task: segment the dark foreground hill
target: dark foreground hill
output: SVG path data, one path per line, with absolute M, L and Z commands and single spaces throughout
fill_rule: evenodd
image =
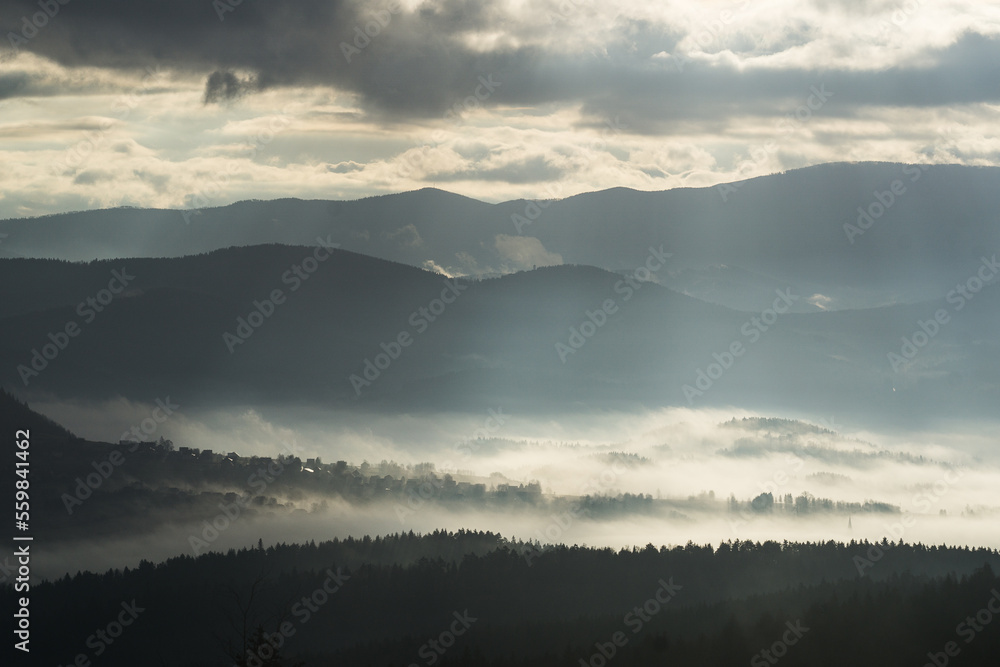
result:
M 30 409 L 28 405 L 6 391 L 0 388 L 0 430 L 6 439 L 12 439 L 18 431 L 27 431 L 29 436 L 19 436 L 44 445 L 57 444 L 61 445 L 78 441 L 77 437 L 59 424 Z
M 32 587 L 32 656 L 40 664 L 70 664 L 80 656 L 103 665 L 294 665 L 464 665 L 540 665 L 769 664 L 890 666 L 921 665 L 932 655 L 949 657 L 948 664 L 987 666 L 1000 650 L 1000 628 L 994 611 L 1000 603 L 999 555 L 994 551 L 912 545 L 756 543 L 739 542 L 710 546 L 647 547 L 620 550 L 559 547 L 541 551 L 487 532 L 432 533 L 248 549 L 171 560 L 103 574 L 84 573 Z M 0 593 L 8 609 L 15 605 L 8 587 Z

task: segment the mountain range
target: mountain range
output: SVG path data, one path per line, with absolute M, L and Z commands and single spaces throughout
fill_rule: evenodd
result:
M 717 304 L 748 311 L 763 309 L 774 290 L 789 287 L 805 297 L 793 309 L 802 312 L 912 303 L 940 297 L 975 270 L 984 253 L 988 258 L 1000 245 L 1000 169 L 989 167 L 872 163 L 831 163 L 709 188 L 680 188 L 655 193 L 618 188 L 551 200 L 487 203 L 433 189 L 347 201 L 245 201 L 217 208 L 174 210 L 123 208 L 0 221 L 0 256 L 57 258 L 78 261 L 127 257 L 181 257 L 238 245 L 313 244 L 319 236 L 346 250 L 452 275 L 489 277 L 546 265 L 583 264 L 621 273 L 639 268 L 652 246 L 670 254 L 670 262 L 651 279 L 677 291 Z
M 48 259 L 2 259 L 0 268 L 0 383 L 26 397 L 51 396 L 66 399 L 126 398 L 151 402 L 166 395 L 187 404 L 216 405 L 293 403 L 378 411 L 464 411 L 496 406 L 531 414 L 685 405 L 727 405 L 817 414 L 851 414 L 863 421 L 887 422 L 992 415 L 998 397 L 1000 293 L 988 282 L 977 292 L 909 304 L 828 312 L 792 312 L 806 296 L 789 287 L 774 291 L 757 312 L 746 312 L 706 302 L 655 283 L 589 266 L 559 265 L 483 279 L 454 279 L 414 267 L 323 246 L 264 245 L 226 249 L 182 258 L 135 258 L 77 263 Z

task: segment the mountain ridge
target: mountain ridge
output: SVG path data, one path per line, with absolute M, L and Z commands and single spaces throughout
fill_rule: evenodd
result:
M 349 201 L 283 199 L 266 201 L 249 200 L 197 212 L 124 208 L 0 222 L 0 255 L 61 258 L 77 261 L 117 257 L 181 257 L 237 245 L 305 245 L 326 237 L 346 250 L 454 275 L 489 276 L 555 264 L 586 264 L 614 270 L 640 267 L 651 248 L 662 247 L 672 258 L 653 279 L 671 288 L 714 303 L 749 311 L 776 289 L 791 287 L 817 299 L 795 305 L 798 310 L 844 309 L 898 302 L 916 302 L 944 295 L 950 282 L 963 279 L 982 253 L 1000 250 L 1000 169 L 954 165 L 908 165 L 885 163 L 831 163 L 742 181 L 730 192 L 715 187 L 644 191 L 617 188 L 546 201 L 516 200 L 491 204 L 432 188 Z
M 1000 293 L 985 290 L 937 334 L 901 374 L 893 371 L 886 357 L 948 303 L 924 302 L 876 309 L 805 313 L 780 312 L 804 294 L 773 295 L 754 311 L 742 312 L 595 267 L 562 265 L 471 282 L 338 249 L 305 280 L 296 279 L 290 268 L 313 254 L 314 248 L 267 245 L 235 248 L 184 258 L 136 259 L 71 265 L 53 260 L 0 260 L 0 292 L 7 309 L 0 320 L 0 384 L 25 390 L 50 392 L 62 397 L 153 399 L 164 394 L 198 396 L 213 405 L 224 395 L 231 404 L 294 400 L 363 409 L 469 409 L 486 404 L 528 410 L 570 410 L 575 405 L 736 405 L 747 399 L 758 409 L 784 408 L 826 414 L 832 405 L 870 415 L 891 412 L 900 419 L 930 416 L 954 409 L 983 416 L 996 394 L 989 375 L 1000 370 L 988 350 L 998 349 Z M 74 305 L 103 288 L 112 270 L 134 276 L 129 289 L 87 320 Z M 82 331 L 35 376 L 19 370 L 70 321 Z M 692 400 L 684 392 L 738 342 L 743 348 L 721 377 Z M 33 308 L 5 299 L 8 290 L 23 290 Z M 379 371 L 370 368 L 387 347 L 396 351 Z M 51 280 L 43 281 L 54 262 L 62 268 Z M 393 347 L 404 333 L 410 336 L 404 350 Z M 281 303 L 270 303 L 275 290 L 282 290 Z M 942 373 L 953 382 L 934 382 Z

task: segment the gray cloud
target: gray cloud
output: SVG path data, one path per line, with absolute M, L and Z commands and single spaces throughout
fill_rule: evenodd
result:
M 0 74 L 0 99 L 14 97 L 24 93 L 29 85 L 29 77 L 22 73 L 15 73 L 11 74 Z
M 294 85 L 326 85 L 355 92 L 370 115 L 391 117 L 434 117 L 475 92 L 478 75 L 494 74 L 503 84 L 483 105 L 512 104 L 582 103 L 586 112 L 605 117 L 629 108 L 633 133 L 667 133 L 685 119 L 721 119 L 744 113 L 772 113 L 808 94 L 809 87 L 822 81 L 837 93 L 824 113 L 849 115 L 856 105 L 927 106 L 992 101 L 1000 97 L 997 81 L 1000 39 L 969 33 L 945 49 L 927 50 L 917 65 L 900 65 L 884 71 L 740 68 L 728 64 L 688 63 L 682 70 L 651 58 L 656 53 L 673 51 L 684 33 L 649 21 L 621 18 L 609 27 L 602 52 L 563 53 L 555 40 L 525 41 L 525 45 L 470 48 L 467 33 L 499 27 L 506 19 L 499 4 L 485 0 L 441 0 L 424 2 L 415 12 L 390 13 L 377 4 L 366 5 L 338 0 L 304 0 L 291 6 L 269 0 L 245 0 L 219 19 L 211 3 L 200 0 L 151 0 L 140 4 L 118 0 L 94 0 L 67 6 L 23 47 L 49 57 L 68 67 L 87 65 L 124 69 L 161 65 L 206 76 L 205 102 L 227 101 L 257 89 Z M 811 38 L 808 24 L 791 26 L 767 51 L 778 51 L 804 44 Z M 33 2 L 13 0 L 0 30 L 17 30 L 19 17 L 38 10 Z M 0 96 L 16 95 L 25 84 L 22 78 L 0 78 Z M 517 34 L 539 35 L 543 27 L 525 20 Z M 351 45 L 350 63 L 342 50 L 342 43 Z M 254 72 L 241 78 L 235 71 Z
M 759 69 L 742 72 L 731 66 L 689 63 L 682 72 L 669 68 L 654 70 L 624 67 L 616 63 L 608 63 L 596 71 L 586 72 L 583 63 L 566 72 L 581 79 L 587 76 L 601 80 L 603 84 L 583 98 L 585 112 L 601 119 L 621 115 L 624 125 L 632 132 L 654 134 L 671 133 L 695 118 L 709 122 L 750 115 L 770 116 L 792 113 L 808 99 L 813 86 L 824 84 L 834 95 L 823 105 L 822 115 L 854 117 L 859 107 L 932 107 L 1000 100 L 1000 40 L 973 33 L 967 33 L 947 48 L 927 51 L 921 65 L 895 67 L 882 71 L 790 69 Z
M 223 102 L 237 99 L 251 92 L 260 88 L 259 81 L 254 77 L 239 77 L 231 71 L 215 71 L 207 78 L 204 96 L 204 100 L 206 104 Z
M 478 102 L 483 106 L 514 105 L 527 115 L 542 107 L 579 106 L 590 125 L 598 129 L 604 119 L 620 117 L 625 134 L 672 135 L 690 133 L 692 126 L 721 135 L 747 116 L 773 117 L 791 113 L 806 102 L 813 86 L 825 85 L 834 94 L 822 108 L 823 116 L 853 118 L 862 114 L 862 107 L 936 107 L 999 101 L 1000 38 L 967 32 L 945 47 L 927 47 L 915 58 L 880 70 L 851 67 L 742 66 L 738 57 L 686 62 L 682 68 L 656 54 L 675 53 L 686 30 L 649 20 L 619 17 L 604 31 L 599 48 L 568 47 L 545 31 L 555 29 L 541 18 L 558 5 L 542 3 L 534 14 L 518 18 L 494 0 L 426 0 L 413 11 L 389 11 L 386 4 L 333 0 L 302 0 L 291 5 L 270 0 L 245 0 L 220 18 L 206 0 L 151 0 L 139 4 L 120 0 L 93 0 L 67 6 L 22 47 L 53 59 L 68 68 L 85 65 L 133 71 L 157 65 L 205 78 L 204 103 L 228 103 L 252 92 L 285 86 L 323 86 L 354 93 L 369 118 L 386 122 L 438 118 L 480 90 L 480 77 L 491 76 L 502 84 Z M 751 39 L 738 31 L 705 50 L 757 56 L 800 48 L 815 39 L 816 26 L 800 19 L 778 27 L 766 41 Z M 516 183 L 559 177 L 558 169 L 537 160 L 518 169 L 499 168 L 495 174 L 475 176 Z M 38 11 L 31 0 L 12 0 L 0 24 L 0 35 L 19 28 L 21 16 Z M 54 92 L 32 89 L 32 82 L 17 74 L 0 78 L 0 97 Z M 520 38 L 480 44 L 473 35 L 497 30 Z M 465 171 L 439 175 L 441 181 L 472 179 Z M 839 3 L 819 2 L 825 11 L 844 11 Z
M 99 132 L 104 129 L 99 121 L 95 119 L 85 119 L 66 122 L 56 122 L 44 121 L 13 124 L 0 127 L 0 137 L 7 138 L 25 138 L 48 137 L 55 133 L 85 132 Z
M 534 183 L 555 180 L 564 174 L 563 170 L 551 164 L 541 155 L 511 162 L 498 167 L 472 168 L 442 173 L 435 173 L 429 176 L 428 180 L 445 182 L 467 180 L 481 180 L 500 181 L 510 183 Z
M 352 161 L 345 161 L 335 164 L 331 164 L 327 165 L 327 170 L 333 173 L 348 173 L 363 170 L 365 165 Z
M 87 170 L 81 172 L 74 177 L 73 182 L 77 184 L 84 184 L 88 185 L 113 179 L 113 174 L 102 170 Z

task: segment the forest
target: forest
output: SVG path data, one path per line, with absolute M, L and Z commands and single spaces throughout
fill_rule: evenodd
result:
M 984 665 L 1000 651 L 998 551 L 898 543 L 790 543 L 735 541 L 712 545 L 645 546 L 619 549 L 558 546 L 545 548 L 477 530 L 271 545 L 180 558 L 102 573 L 81 573 L 33 586 L 31 604 L 37 619 L 33 657 L 50 664 L 155 665 L 535 665 L 634 665 L 697 664 L 702 665 L 773 664 L 777 656 L 786 665 L 920 665 L 939 654 L 955 665 Z M 8 604 L 14 592 L 6 587 L 0 594 Z M 859 561 L 872 562 L 859 573 Z

